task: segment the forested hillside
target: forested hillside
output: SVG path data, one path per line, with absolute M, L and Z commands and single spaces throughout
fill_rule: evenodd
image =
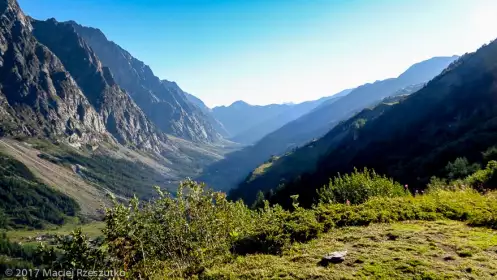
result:
M 358 137 L 360 128 L 370 121 L 378 117 L 394 105 L 403 100 L 408 96 L 404 95 L 397 96 L 384 99 L 381 103 L 371 108 L 365 109 L 346 121 L 340 123 L 335 127 L 325 136 L 302 147 L 289 152 L 279 157 L 274 157 L 260 166 L 250 173 L 246 179 L 237 187 L 229 191 L 232 200 L 243 199 L 246 203 L 251 204 L 256 198 L 256 193 L 261 192 L 266 193 L 273 192 L 301 174 L 314 171 L 318 163 L 319 159 L 323 157 L 329 149 L 342 141 L 352 141 Z
M 348 139 L 339 142 L 327 151 L 327 155 L 319 161 L 317 170 L 308 174 L 303 174 L 280 191 L 275 197 L 275 201 L 287 200 L 290 194 L 300 194 L 306 205 L 312 203 L 316 189 L 326 184 L 331 176 L 352 171 L 354 167 L 360 168 L 368 166 L 413 187 L 422 188 L 433 175 L 441 176 L 446 175 L 445 166 L 459 157 L 465 157 L 470 162 L 484 163 L 483 153 L 497 142 L 496 126 L 495 79 L 497 55 L 497 41 L 482 47 L 474 53 L 464 55 L 431 81 L 423 88 L 400 103 L 395 105 L 375 120 L 368 122 L 357 132 L 357 137 L 352 141 Z
M 314 139 L 320 138 L 341 121 L 351 117 L 358 112 L 369 106 L 373 106 L 384 98 L 398 93 L 403 88 L 426 82 L 444 70 L 457 56 L 450 57 L 437 57 L 415 64 L 397 77 L 360 86 L 331 104 L 317 108 L 309 113 L 287 124 L 266 136 L 253 145 L 239 151 L 227 155 L 225 159 L 215 163 L 207 168 L 198 179 L 220 189 L 226 190 L 236 187 L 255 168 L 273 156 L 278 156 L 298 147 L 306 144 Z

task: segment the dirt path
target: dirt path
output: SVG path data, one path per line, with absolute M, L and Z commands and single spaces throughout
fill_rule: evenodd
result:
M 108 205 L 108 201 L 104 200 L 106 196 L 104 192 L 87 183 L 71 170 L 57 165 L 38 157 L 39 151 L 30 147 L 26 144 L 9 139 L 0 139 L 0 149 L 24 164 L 41 180 L 46 184 L 63 193 L 75 199 L 80 206 L 82 215 L 91 219 L 101 217 L 104 203 Z

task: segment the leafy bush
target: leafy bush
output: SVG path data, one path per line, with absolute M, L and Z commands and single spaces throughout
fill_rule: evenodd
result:
M 468 160 L 464 157 L 459 157 L 453 162 L 449 162 L 445 168 L 447 173 L 448 178 L 452 180 L 465 178 L 466 177 L 471 174 L 479 170 L 480 170 L 481 166 L 480 165 L 476 163 L 470 164 Z
M 389 197 L 404 196 L 409 194 L 407 193 L 400 184 L 384 176 L 379 175 L 373 170 L 365 168 L 362 172 L 355 169 L 353 173 L 342 176 L 340 174 L 329 182 L 329 185 L 318 190 L 318 195 L 320 202 L 335 203 L 344 203 L 348 201 L 352 204 L 358 204 L 363 203 L 372 197 L 378 196 Z
M 294 242 L 304 242 L 316 238 L 324 229 L 323 225 L 317 221 L 314 211 L 298 207 L 298 204 L 294 204 L 295 209 L 291 212 L 283 209 L 280 205 L 270 206 L 268 201 L 264 201 L 264 207 L 259 210 L 255 218 L 256 226 L 251 234 L 237 240 L 233 247 L 233 252 L 239 254 L 267 253 L 272 254 L 280 254 Z
M 319 222 L 324 224 L 326 231 L 333 227 L 368 225 L 374 223 L 392 222 L 410 220 L 425 220 L 448 219 L 466 221 L 471 224 L 480 226 L 495 227 L 495 223 L 497 215 L 497 196 L 490 195 L 484 196 L 472 189 L 466 189 L 457 191 L 435 190 L 425 195 L 389 198 L 385 197 L 375 197 L 360 205 L 328 204 L 320 203 L 315 209 L 317 217 Z
M 109 253 L 120 260 L 119 266 L 127 268 L 131 271 L 143 272 L 143 268 L 152 265 L 148 260 L 157 260 L 162 262 L 163 270 L 183 274 L 195 272 L 212 263 L 228 257 L 230 248 L 236 239 L 246 233 L 251 226 L 252 214 L 242 202 L 227 202 L 225 194 L 204 189 L 204 185 L 198 184 L 189 179 L 181 183 L 175 197 L 163 193 L 158 189 L 159 199 L 141 206 L 136 198 L 131 201 L 129 207 L 118 203 L 112 209 L 108 209 L 105 219 L 107 226 L 104 232 L 108 246 Z
M 497 160 L 497 148 L 496 146 L 492 146 L 482 153 L 482 156 L 485 163 L 489 163 L 488 162 L 493 160 Z
M 228 202 L 224 194 L 204 189 L 203 185 L 188 180 L 180 184 L 176 197 L 160 192 L 157 200 L 141 204 L 135 197 L 128 205 L 117 203 L 106 211 L 104 237 L 101 241 L 91 241 L 79 231 L 75 231 L 71 236 L 60 239 L 60 254 L 56 255 L 53 249 L 44 248 L 37 260 L 42 259 L 51 267 L 63 269 L 80 268 L 125 270 L 127 279 L 170 279 L 176 277 L 185 278 L 202 274 L 205 268 L 232 260 L 238 254 L 268 253 L 273 254 L 282 254 L 295 242 L 304 242 L 318 237 L 320 233 L 337 227 L 367 225 L 371 223 L 382 223 L 409 220 L 425 220 L 448 219 L 464 221 L 471 225 L 497 228 L 497 193 L 490 192 L 484 195 L 470 188 L 451 190 L 433 188 L 425 194 L 416 196 L 404 195 L 395 197 L 375 195 L 362 204 L 325 203 L 321 202 L 311 209 L 302 208 L 297 204 L 298 197 L 294 195 L 293 211 L 286 210 L 278 205 L 270 206 L 269 201 L 264 201 L 264 206 L 256 210 L 250 210 L 241 202 Z
M 485 169 L 476 171 L 476 172 L 466 178 L 464 181 L 472 187 L 478 190 L 491 189 L 497 189 L 497 161 L 490 161 L 487 165 Z

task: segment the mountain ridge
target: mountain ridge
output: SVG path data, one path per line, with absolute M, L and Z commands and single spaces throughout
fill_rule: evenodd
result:
M 78 34 L 88 43 L 104 65 L 111 69 L 117 82 L 132 98 L 154 124 L 162 131 L 196 142 L 214 143 L 222 139 L 221 135 L 214 129 L 212 124 L 207 120 L 207 116 L 196 106 L 191 103 L 181 89 L 176 83 L 167 81 L 165 82 L 156 77 L 150 67 L 134 57 L 128 52 L 114 42 L 108 40 L 103 32 L 96 28 L 82 26 L 74 21 L 65 22 L 73 26 Z
M 45 46 L 39 43 L 32 33 L 33 27 L 28 17 L 25 16 L 16 1 L 0 1 L 1 24 L 0 33 L 0 94 L 1 134 L 15 136 L 21 135 L 32 136 L 62 137 L 67 141 L 75 145 L 94 143 L 108 138 L 103 121 L 87 100 L 74 80 L 59 59 Z
M 246 179 L 235 188 L 230 191 L 230 198 L 236 200 L 241 198 L 250 205 L 255 199 L 258 192 L 268 193 L 271 189 L 275 190 L 280 185 L 289 182 L 304 173 L 308 173 L 314 171 L 320 158 L 326 155 L 327 151 L 345 139 L 352 141 L 359 136 L 360 128 L 366 123 L 378 117 L 394 105 L 405 100 L 407 96 L 414 93 L 422 88 L 425 84 L 420 84 L 409 87 L 400 90 L 395 94 L 384 99 L 373 107 L 366 108 L 352 117 L 339 123 L 324 136 L 301 147 L 293 150 L 264 164 L 265 168 L 258 167 L 249 174 Z
M 166 141 L 166 136 L 157 130 L 149 121 L 141 110 L 121 88 L 116 83 L 110 70 L 102 64 L 87 43 L 78 35 L 73 27 L 63 23 L 59 23 L 53 18 L 46 21 L 31 20 L 34 27 L 33 33 L 38 40 L 53 51 L 62 61 L 76 81 L 90 102 L 101 116 L 108 131 L 123 145 L 132 144 L 140 148 L 150 149 L 160 153 L 161 147 L 161 141 Z
M 419 79 L 413 78 L 411 74 L 403 75 L 419 68 L 419 63 L 417 68 L 409 68 L 398 76 L 403 79 L 392 78 L 370 84 L 365 84 L 356 88 L 348 94 L 329 105 L 318 108 L 270 133 L 253 145 L 228 155 L 224 159 L 209 166 L 199 178 L 208 184 L 224 190 L 232 188 L 240 182 L 253 170 L 272 156 L 280 155 L 292 149 L 305 144 L 324 135 L 339 122 L 350 117 L 367 106 L 371 106 L 400 89 L 410 85 L 425 82 L 426 70 L 421 74 Z M 421 62 L 430 66 L 432 78 L 441 73 L 456 57 L 439 57 Z
M 414 188 L 423 188 L 433 175 L 444 177 L 446 164 L 458 157 L 465 157 L 471 162 L 482 162 L 482 153 L 497 142 L 495 133 L 497 108 L 496 104 L 495 75 L 497 71 L 497 40 L 483 46 L 473 53 L 464 55 L 450 65 L 421 89 L 374 120 L 364 125 L 359 132 L 359 137 L 352 141 L 339 143 L 320 160 L 316 171 L 302 175 L 300 179 L 292 181 L 275 196 L 275 201 L 289 203 L 283 196 L 299 193 L 304 204 L 309 205 L 313 200 L 313 191 L 324 184 L 329 178 L 337 173 L 347 173 L 355 167 L 360 168 L 367 166 Z

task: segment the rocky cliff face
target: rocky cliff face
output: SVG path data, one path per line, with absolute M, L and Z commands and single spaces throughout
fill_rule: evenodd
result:
M 0 135 L 19 135 L 34 136 L 39 135 L 65 139 L 75 144 L 88 143 L 101 140 L 106 137 L 106 130 L 102 119 L 89 102 L 62 63 L 47 47 L 39 43 L 32 34 L 33 27 L 30 20 L 23 14 L 15 0 L 0 0 Z
M 146 117 L 142 111 L 129 96 L 117 85 L 109 68 L 104 67 L 89 45 L 76 32 L 72 25 L 64 23 L 58 23 L 54 18 L 46 21 L 40 21 L 32 20 L 33 33 L 38 40 L 58 56 L 91 104 L 97 111 L 103 120 L 106 128 L 121 144 L 135 146 L 139 148 L 151 149 L 160 152 L 160 142 L 166 139 L 165 135 L 159 131 L 155 127 Z
M 88 43 L 105 66 L 109 67 L 114 75 L 116 83 L 126 91 L 154 124 L 164 132 L 169 133 L 190 140 L 198 142 L 216 142 L 222 138 L 217 132 L 201 110 L 188 101 L 183 91 L 174 83 L 165 83 L 155 76 L 150 68 L 142 62 L 133 57 L 131 54 L 113 42 L 109 41 L 101 31 L 97 29 L 82 26 L 72 21 L 67 23 L 72 25 L 80 36 Z
M 200 99 L 193 95 L 186 92 L 184 92 L 186 97 L 190 102 L 191 103 L 198 107 L 207 117 L 207 119 L 218 133 L 223 137 L 227 139 L 231 137 L 232 136 L 227 130 L 221 122 L 215 118 L 211 109 L 205 105 L 205 103 Z M 163 84 L 164 82 L 168 82 L 170 81 L 162 80 Z

